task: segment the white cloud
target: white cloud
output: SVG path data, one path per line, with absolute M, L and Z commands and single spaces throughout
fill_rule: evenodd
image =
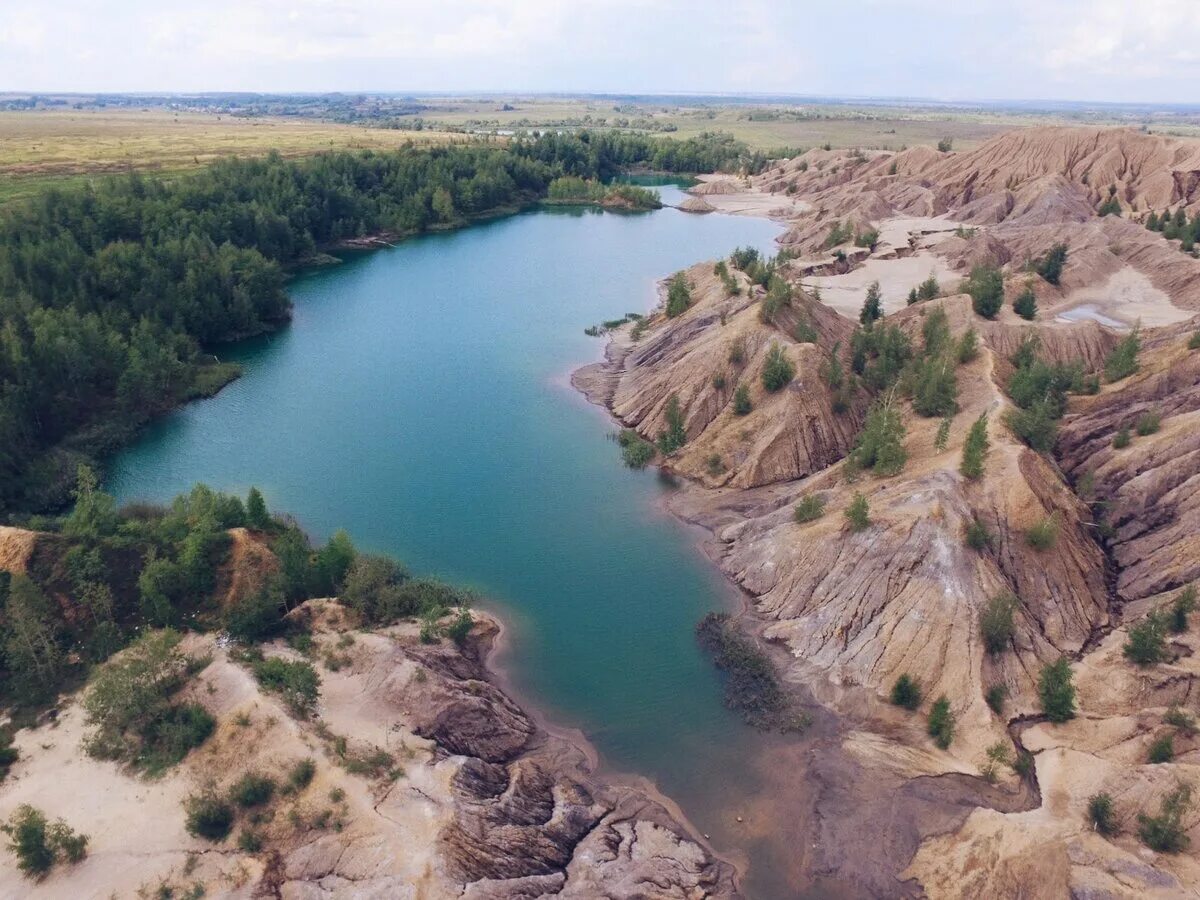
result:
M 689 0 L 392 0 L 208 0 L 201 4 L 155 0 L 58 0 L 51 6 L 0 0 L 0 90 L 495 90 L 736 91 L 977 97 L 1192 100 L 1200 70 L 1200 4 L 1189 0 L 986 0 L 953 6 L 942 0 L 862 0 L 853 11 L 815 0 Z

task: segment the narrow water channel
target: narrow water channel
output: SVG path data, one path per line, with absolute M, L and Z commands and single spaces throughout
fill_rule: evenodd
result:
M 656 279 L 698 260 L 716 258 L 745 243 L 769 250 L 779 227 L 763 219 L 720 215 L 695 216 L 672 209 L 630 215 L 558 208 L 538 210 L 349 257 L 342 264 L 307 273 L 294 282 L 295 322 L 280 334 L 236 345 L 221 355 L 244 363 L 247 374 L 211 400 L 193 404 L 157 423 L 111 466 L 109 486 L 120 499 L 168 499 L 198 481 L 233 492 L 258 484 L 274 509 L 291 512 L 318 542 L 344 526 L 360 548 L 393 554 L 415 571 L 476 587 L 512 626 L 506 666 L 519 692 L 558 724 L 579 727 L 596 746 L 607 768 L 646 775 L 723 849 L 757 857 L 754 845 L 729 826 L 728 798 L 754 791 L 748 732 L 722 708 L 718 676 L 694 646 L 693 625 L 705 611 L 734 603 L 729 587 L 695 549 L 696 536 L 658 509 L 665 485 L 655 473 L 624 470 L 605 414 L 572 391 L 568 373 L 602 353 L 602 340 L 584 336 L 585 326 L 650 307 Z M 683 198 L 676 186 L 663 186 L 664 201 Z

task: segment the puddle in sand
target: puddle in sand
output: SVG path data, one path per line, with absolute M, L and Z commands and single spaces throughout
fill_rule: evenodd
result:
M 1104 315 L 1094 305 L 1086 304 L 1056 314 L 1056 321 L 1067 322 L 1076 322 L 1091 320 L 1112 328 L 1122 330 L 1128 330 L 1130 325 Z

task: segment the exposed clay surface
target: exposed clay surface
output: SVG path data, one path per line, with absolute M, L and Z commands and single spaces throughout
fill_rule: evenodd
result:
M 1200 351 L 1186 349 L 1200 310 L 1200 262 L 1130 218 L 1166 208 L 1200 209 L 1200 152 L 1195 144 L 1121 130 L 1028 129 L 958 155 L 921 148 L 894 154 L 811 151 L 744 182 L 713 180 L 697 191 L 707 199 L 750 191 L 804 203 L 781 242 L 797 255 L 783 267 L 797 294 L 787 315 L 765 324 L 757 315 L 759 290 L 746 285 L 732 298 L 705 263 L 687 271 L 695 302 L 675 319 L 654 316 L 637 344 L 622 333 L 604 363 L 577 372 L 576 385 L 648 439 L 664 429 L 666 403 L 674 395 L 685 414 L 688 443 L 661 463 L 689 481 L 669 502 L 676 514 L 711 531 L 708 553 L 749 598 L 740 624 L 770 651 L 787 683 L 835 715 L 819 715 L 816 737 L 774 741 L 760 761 L 770 789 L 754 800 L 797 887 L 831 876 L 854 896 L 1190 897 L 1200 891 L 1200 813 L 1194 805 L 1184 817 L 1192 848 L 1179 854 L 1156 854 L 1137 840 L 1138 814 L 1157 814 L 1160 799 L 1178 783 L 1200 786 L 1196 737 L 1163 721 L 1171 704 L 1196 714 L 1196 628 L 1171 640 L 1169 661 L 1139 669 L 1122 654 L 1131 626 L 1200 577 Z M 943 451 L 934 448 L 937 420 L 921 419 L 904 403 L 908 464 L 897 477 L 847 479 L 841 460 L 853 444 L 868 400 L 835 414 L 821 369 L 852 330 L 867 282 L 881 281 L 888 318 L 918 341 L 924 316 L 940 304 L 956 337 L 972 327 L 980 337 L 980 357 L 957 370 L 959 410 Z M 1040 455 L 1019 443 L 1004 426 L 1012 353 L 1035 332 L 1044 358 L 1098 372 L 1117 341 L 1137 323 L 1144 339 L 1138 373 L 1091 396 L 1073 396 L 1054 455 Z M 1039 305 L 1035 323 L 1018 318 L 1008 302 L 994 322 L 978 318 L 950 275 L 982 262 L 1005 267 L 1007 300 L 1031 283 Z M 958 721 L 949 751 L 938 750 L 926 733 L 924 715 L 904 714 L 886 700 L 899 673 L 919 677 L 927 698 L 946 695 Z M 1063 655 L 1072 661 L 1080 713 L 1063 726 L 1044 721 L 1037 693 L 1038 670 Z M 1002 655 L 985 652 L 979 618 L 989 599 L 1002 591 L 1019 597 L 1013 640 Z M 984 477 L 972 483 L 958 472 L 966 431 L 985 412 L 991 446 Z M 782 345 L 798 372 L 789 388 L 768 396 L 757 381 L 766 347 Z M 1033 753 L 1032 771 L 1024 778 L 999 765 L 994 786 L 984 779 L 988 746 Z M 1068 244 L 1068 261 L 1058 286 L 1022 270 L 1060 240 Z M 1108 839 L 1092 831 L 1086 812 L 1089 796 L 1111 794 L 1120 832 Z M 826 246 L 834 222 L 880 232 L 875 248 Z M 872 525 L 857 535 L 846 531 L 841 512 L 859 490 L 869 499 Z M 1111 438 L 1149 412 L 1161 416 L 1161 428 L 1118 451 Z M 904 294 L 931 271 L 949 296 L 905 308 Z M 1051 516 L 1060 526 L 1053 547 L 1035 551 L 1025 530 Z M 793 520 L 795 502 L 812 493 L 825 499 L 826 515 L 804 525 Z M 1174 761 L 1147 765 L 1147 746 L 1163 734 L 1175 734 Z M 989 527 L 994 542 L 981 553 L 965 546 L 964 529 L 975 519 Z M 734 417 L 730 398 L 738 381 L 751 386 L 754 412 Z M 983 702 L 988 688 L 1001 683 L 1009 693 L 1002 717 Z M 1125 217 L 1096 216 L 1113 183 Z M 745 346 L 744 362 L 731 368 L 726 348 L 736 340 Z M 795 340 L 799 320 L 816 328 L 815 343 Z
M 346 657 L 336 672 L 323 667 L 320 709 L 312 719 L 298 720 L 210 638 L 191 637 L 188 650 L 213 657 L 187 691 L 219 721 L 216 734 L 160 780 L 143 780 L 81 752 L 84 720 L 79 705 L 68 704 L 55 725 L 19 732 L 20 759 L 0 792 L 0 816 L 29 801 L 92 837 L 88 857 L 76 866 L 60 866 L 36 888 L 36 896 L 65 898 L 129 896 L 167 884 L 177 891 L 204 883 L 208 896 L 287 898 L 454 897 L 704 898 L 736 896 L 732 868 L 717 861 L 661 805 L 639 790 L 598 781 L 582 749 L 547 733 L 491 681 L 483 660 L 499 626 L 480 614 L 467 646 L 421 644 L 414 624 L 372 633 L 353 630 L 340 607 L 329 601 L 311 601 L 292 615 L 312 615 L 318 650 Z M 250 769 L 278 776 L 304 757 L 316 761 L 316 776 L 302 792 L 276 800 L 271 817 L 260 827 L 264 848 L 255 854 L 238 851 L 233 838 L 215 845 L 186 834 L 182 799 L 201 785 L 226 786 Z M 342 758 L 363 757 L 382 748 L 393 754 L 394 772 L 358 775 L 348 772 Z M 11 865 L 0 868 L 0 896 L 29 896 L 30 886 Z M 294 651 L 275 645 L 267 653 L 294 656 Z

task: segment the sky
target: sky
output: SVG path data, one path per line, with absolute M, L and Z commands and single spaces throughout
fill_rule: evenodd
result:
M 1176 103 L 1200 103 L 1200 3 L 1190 0 L 861 0 L 849 3 L 772 0 L 589 0 L 370 0 L 53 0 L 0 0 L 0 91 L 158 92 L 249 91 L 776 93 L 854 97 L 918 97 L 943 100 L 1024 99 Z

